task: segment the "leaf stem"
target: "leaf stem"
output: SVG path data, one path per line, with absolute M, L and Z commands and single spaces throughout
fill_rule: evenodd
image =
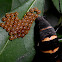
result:
M 7 45 L 9 41 L 8 39 L 7 41 L 3 48 L 0 52 L 0 56 L 1 55 Z

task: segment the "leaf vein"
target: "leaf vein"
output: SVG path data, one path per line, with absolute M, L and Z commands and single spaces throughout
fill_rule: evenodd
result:
M 3 48 L 0 52 L 0 56 L 1 55 L 7 45 L 9 41 L 8 39 L 7 41 Z
M 35 2 L 37 0 L 34 0 L 31 4 L 27 11 L 28 12 Z

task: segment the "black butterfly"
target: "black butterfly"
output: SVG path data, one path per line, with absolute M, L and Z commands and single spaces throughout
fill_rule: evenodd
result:
M 62 34 L 61 29 L 62 31 L 62 28 L 61 23 L 53 28 L 50 24 L 46 19 L 45 20 L 43 16 L 40 17 L 40 15 L 35 21 L 34 35 L 34 39 L 35 43 L 36 54 L 33 60 L 33 62 L 55 62 L 59 60 L 62 62 L 62 43 L 58 41 L 62 40 L 62 39 L 58 38 L 57 33 Z

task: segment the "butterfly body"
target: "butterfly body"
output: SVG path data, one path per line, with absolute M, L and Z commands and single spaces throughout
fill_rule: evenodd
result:
M 37 54 L 37 57 L 39 55 L 40 58 L 39 59 L 42 61 L 45 62 L 45 61 L 48 61 L 48 62 L 56 62 L 56 60 L 59 57 L 61 48 L 60 48 L 60 44 L 58 40 L 58 37 L 55 30 L 47 20 L 43 18 L 43 16 L 39 17 L 35 20 L 35 29 L 34 29 L 34 33 L 35 33 L 35 46 L 38 44 L 38 46 L 34 48 L 38 48 L 36 49 L 37 52 L 36 54 Z M 42 58 L 42 60 L 41 59 Z M 39 51 L 38 50 L 39 50 Z M 37 53 L 38 53 L 38 54 Z M 39 60 L 38 61 L 39 61 Z

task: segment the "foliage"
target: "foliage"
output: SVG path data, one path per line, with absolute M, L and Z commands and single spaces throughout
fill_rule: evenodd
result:
M 9 37 L 8 32 L 7 32 L 2 28 L 0 26 L 0 62 L 31 62 L 32 61 L 35 54 L 34 43 L 34 29 L 35 21 L 32 25 L 32 26 L 28 34 L 23 38 L 19 38 L 12 41 L 9 40 Z M 0 14 L 1 14 L 0 17 L 0 21 L 1 23 L 2 16 L 1 15 L 4 15 L 7 11 L 8 13 L 15 12 L 17 11 L 19 14 L 18 16 L 21 20 L 23 18 L 24 14 L 28 11 L 29 11 L 30 8 L 34 7 L 38 7 L 39 10 L 41 10 L 41 14 L 39 15 L 43 15 L 44 4 L 44 0 L 0 0 L 0 3 L 3 3 L 1 4 L 0 5 L 1 6 L 0 9 Z

